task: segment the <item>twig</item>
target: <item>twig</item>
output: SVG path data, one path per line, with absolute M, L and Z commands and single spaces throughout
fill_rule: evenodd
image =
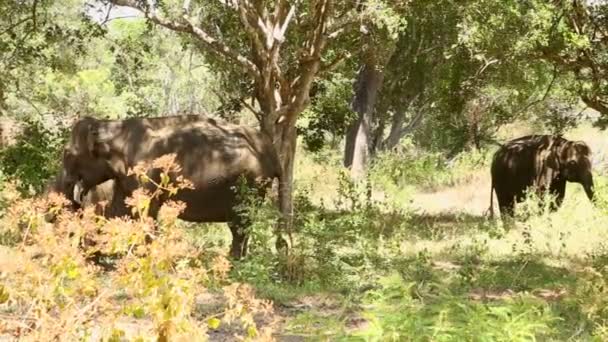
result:
M 258 111 L 245 101 L 241 98 L 238 98 L 239 102 L 249 110 L 252 112 L 259 122 L 262 122 L 263 114 L 259 111 Z
M 32 19 L 30 16 L 19 21 L 13 25 L 5 29 L 4 31 L 0 32 L 0 35 L 2 35 L 10 31 L 11 31 L 18 26 Z
M 105 297 L 105 295 L 108 291 L 109 290 L 104 290 L 91 302 L 80 309 L 72 318 L 73 319 L 67 320 L 65 321 L 64 328 L 72 326 L 78 324 L 82 319 L 86 312 L 90 310 L 95 304 L 100 301 L 102 297 Z M 58 333 L 56 333 L 55 337 L 59 337 L 61 335 Z
M 31 219 L 28 223 L 27 227 L 23 236 L 23 242 L 21 248 L 24 249 L 26 244 L 28 235 L 31 228 Z
M 31 323 L 35 322 L 37 320 L 34 318 L 30 318 L 24 319 L 26 318 L 21 318 L 17 319 L 12 316 L 6 315 L 1 315 L 0 313 L 0 318 L 5 322 L 10 322 L 15 324 L 21 327 L 29 330 L 31 331 L 35 330 L 28 324 L 22 322 L 25 320 L 29 321 Z
M 346 53 L 339 53 L 334 59 L 334 60 L 325 65 L 322 66 L 319 72 L 330 72 L 332 71 L 339 65 L 344 61 L 348 59 L 352 56 L 352 54 L 348 52 L 344 52 Z
M 526 260 L 520 268 L 516 274 L 513 278 L 511 285 L 512 288 L 521 273 L 523 270 L 528 264 L 529 260 Z
M 531 102 L 518 111 L 516 111 L 514 116 L 516 116 L 522 113 L 527 110 L 531 107 L 541 102 L 545 101 L 553 86 L 557 78 L 558 73 L 558 69 L 556 64 L 554 68 L 551 81 L 550 82 L 542 97 L 541 98 Z
M 37 28 L 37 16 L 36 12 L 38 3 L 38 0 L 34 0 L 32 7 L 32 15 L 31 17 L 33 25 L 33 30 L 36 30 Z
M 124 19 L 133 18 L 140 18 L 139 16 L 135 15 L 125 15 L 127 16 L 122 16 L 110 18 L 107 20 L 106 20 L 101 24 L 105 24 L 114 20 Z

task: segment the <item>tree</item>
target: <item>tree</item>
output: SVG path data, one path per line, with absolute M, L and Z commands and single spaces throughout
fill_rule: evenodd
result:
M 375 10 L 375 6 L 361 12 L 358 2 L 338 2 L 331 0 L 295 1 L 291 3 L 285 0 L 268 1 L 258 0 L 226 0 L 201 4 L 188 1 L 178 4 L 174 2 L 149 2 L 133 0 L 112 0 L 113 4 L 140 9 L 150 21 L 191 38 L 206 52 L 211 52 L 215 57 L 215 64 L 234 79 L 234 75 L 247 75 L 252 85 L 252 94 L 257 106 L 247 106 L 257 117 L 263 131 L 272 137 L 280 157 L 283 174 L 281 184 L 281 210 L 290 226 L 292 211 L 292 196 L 293 172 L 296 143 L 296 122 L 299 115 L 307 106 L 310 100 L 309 94 L 316 76 L 340 62 L 347 55 L 343 52 L 330 50 L 329 46 L 344 35 L 348 35 L 357 19 L 362 21 Z
M 480 147 L 483 142 L 490 140 L 500 126 L 519 118 L 532 118 L 545 109 L 548 101 L 571 103 L 571 98 L 567 85 L 570 79 L 563 71 L 538 57 L 538 48 L 550 32 L 552 13 L 543 1 L 534 2 L 481 0 L 461 3 L 441 2 L 414 2 L 407 21 L 413 25 L 411 41 L 413 46 L 420 46 L 425 53 L 396 60 L 394 71 L 388 74 L 397 76 L 395 80 L 388 79 L 389 84 L 397 84 L 396 91 L 386 93 L 392 97 L 385 100 L 390 104 L 400 102 L 393 99 L 416 99 L 411 105 L 402 107 L 409 111 L 410 123 L 414 123 L 424 115 L 420 129 L 415 132 L 415 138 L 423 147 L 442 150 L 452 156 L 463 149 Z M 416 37 L 434 37 L 426 44 Z M 391 146 L 397 139 L 385 139 L 386 146 Z M 392 115 L 393 122 L 399 122 L 399 116 Z M 400 132 L 408 131 L 409 125 Z M 400 134 L 389 135 L 397 138 Z
M 372 130 L 373 130 L 374 115 L 376 111 L 376 101 L 383 84 L 385 67 L 388 60 L 393 53 L 394 49 L 394 44 L 388 39 L 379 39 L 379 41 L 365 44 L 362 53 L 361 64 L 354 87 L 354 95 L 352 101 L 352 110 L 358 114 L 357 120 L 352 123 L 347 130 L 345 146 L 344 163 L 345 167 L 350 167 L 351 175 L 354 179 L 359 179 L 363 177 L 368 163 L 370 151 Z M 381 42 L 385 42 L 385 47 L 381 47 Z M 367 36 L 365 40 L 371 40 Z
M 75 62 L 76 56 L 86 50 L 86 43 L 104 34 L 104 30 L 86 17 L 81 5 L 82 1 L 72 0 L 49 1 L 45 0 L 29 0 L 16 2 L 0 0 L 0 60 L 0 111 L 11 112 L 23 102 L 37 114 L 43 114 L 29 94 L 40 80 L 39 75 L 47 69 L 64 72 L 71 72 L 76 69 Z
M 445 76 L 442 72 L 447 68 L 441 68 L 441 64 L 450 64 L 450 60 L 445 57 L 452 52 L 458 41 L 459 6 L 450 1 L 412 1 L 409 6 L 404 18 L 407 25 L 400 33 L 395 49 L 386 67 L 386 85 L 379 102 L 376 128 L 374 134 L 372 151 L 391 149 L 397 145 L 402 137 L 412 132 L 422 121 L 424 114 L 429 111 L 431 103 L 438 100 L 436 90 Z M 388 125 L 388 134 L 384 133 Z
M 561 95 L 567 98 L 574 93 L 584 103 L 602 114 L 597 124 L 604 128 L 608 123 L 608 55 L 608 4 L 604 1 L 568 0 L 547 1 L 539 0 L 522 2 L 509 0 L 503 1 L 481 0 L 468 5 L 465 11 L 465 44 L 477 55 L 498 61 L 491 68 L 507 63 L 520 68 L 500 68 L 509 71 L 511 75 L 504 75 L 505 80 L 528 76 L 523 70 L 544 69 L 543 73 L 552 81 L 543 83 L 549 85 L 541 101 L 535 100 L 531 102 L 535 105 L 540 104 L 549 97 L 557 84 L 562 87 Z
M 538 42 L 537 50 L 539 56 L 564 72 L 572 73 L 577 81 L 576 90 L 582 100 L 585 104 L 601 113 L 602 117 L 598 124 L 604 128 L 608 125 L 608 4 L 604 1 L 589 1 L 579 0 L 567 1 L 562 0 L 538 4 L 537 10 L 552 11 L 545 39 Z

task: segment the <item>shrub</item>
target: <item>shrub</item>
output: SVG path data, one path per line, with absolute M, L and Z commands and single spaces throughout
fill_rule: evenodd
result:
M 230 282 L 227 276 L 231 264 L 222 254 L 205 264 L 201 258 L 202 252 L 186 241 L 183 231 L 176 226 L 177 216 L 184 207 L 182 203 L 168 201 L 161 209 L 157 225 L 145 214 L 152 198 L 187 185 L 169 178 L 170 171 L 176 171 L 172 157 L 162 157 L 151 165 L 162 170 L 161 182 L 157 184 L 156 191 L 137 190 L 127 202 L 139 216 L 135 219 L 121 218 L 106 219 L 95 215 L 92 207 L 76 213 L 64 210 L 68 200 L 54 192 L 47 197 L 17 200 L 10 207 L 2 222 L 2 230 L 10 229 L 18 231 L 20 238 L 16 247 L 7 250 L 12 256 L 0 258 L 0 267 L 7 276 L 0 285 L 0 296 L 4 330 L 23 340 L 66 340 L 85 339 L 94 335 L 107 339 L 155 337 L 159 340 L 173 340 L 186 337 L 198 340 L 206 338 L 209 330 L 218 328 L 220 324 L 240 323 L 240 334 L 248 338 L 268 339 L 271 331 L 267 329 L 259 331 L 253 317 L 255 313 L 268 314 L 273 309 L 270 302 L 256 299 L 252 288 L 246 284 Z M 213 284 L 221 286 L 224 303 L 216 312 L 201 315 L 196 309 L 197 296 L 210 293 L 207 286 Z M 130 318 L 142 322 L 144 336 L 134 336 L 132 331 L 124 330 L 124 320 Z M 111 257 L 112 263 L 105 269 L 92 263 L 101 256 Z M 146 167 L 134 168 L 141 180 L 148 181 Z M 55 223 L 45 222 L 45 215 L 48 211 L 56 214 Z
M 414 186 L 423 190 L 430 190 L 453 185 L 468 181 L 480 167 L 488 168 L 493 150 L 474 150 L 461 153 L 449 161 L 440 153 L 422 152 L 409 140 L 404 140 L 398 149 L 382 153 L 377 156 L 370 167 L 371 178 L 375 182 L 389 188 L 401 188 L 405 186 Z
M 58 130 L 52 130 L 38 121 L 32 120 L 26 120 L 24 123 L 25 128 L 21 134 L 17 136 L 15 144 L 11 145 L 0 151 L 0 171 L 8 178 L 17 182 L 17 187 L 22 193 L 31 195 L 41 191 L 49 178 L 55 175 L 59 166 L 57 160 L 61 160 L 61 153 L 66 137 L 67 128 L 63 128 Z

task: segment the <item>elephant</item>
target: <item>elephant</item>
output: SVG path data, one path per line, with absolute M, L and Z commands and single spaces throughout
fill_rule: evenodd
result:
M 493 218 L 493 192 L 495 191 L 502 216 L 513 217 L 515 203 L 523 202 L 527 188 L 533 188 L 539 196 L 547 192 L 555 196 L 555 201 L 549 209 L 556 211 L 561 205 L 565 196 L 566 182 L 581 183 L 589 200 L 594 201 L 594 190 L 591 157 L 591 151 L 588 145 L 582 141 L 570 141 L 559 135 L 528 135 L 506 142 L 494 154 L 491 166 L 491 184 L 490 211 Z
M 95 187 L 109 180 L 114 180 L 114 186 L 111 207 L 116 208 L 140 186 L 136 176 L 128 172 L 140 162 L 150 162 L 164 155 L 172 154 L 176 156 L 175 161 L 181 168 L 180 176 L 190 181 L 193 187 L 178 190 L 171 199 L 184 202 L 187 207 L 178 217 L 183 220 L 193 222 L 227 222 L 232 234 L 231 256 L 237 260 L 246 256 L 248 237 L 244 230 L 247 220 L 235 209 L 239 203 L 235 188 L 242 176 L 261 198 L 276 178 L 281 188 L 281 168 L 277 154 L 270 138 L 265 134 L 252 128 L 228 123 L 201 115 L 176 115 L 154 118 L 131 118 L 119 120 L 102 120 L 89 117 L 80 118 L 72 126 L 70 138 L 63 151 L 63 192 L 72 202 L 75 208 L 79 207 L 81 197 L 85 196 Z M 155 219 L 162 204 L 170 198 L 165 193 L 151 203 L 147 214 Z M 157 184 L 160 180 L 160 169 L 153 169 L 146 174 Z M 148 182 L 146 187 L 155 187 Z
M 82 195 L 78 202 L 72 202 L 72 209 L 77 209 L 82 207 L 95 206 L 95 214 L 110 217 L 117 217 L 127 215 L 129 210 L 125 203 L 118 203 L 118 201 L 113 201 L 113 197 L 115 192 L 115 181 L 110 179 L 92 188 L 83 196 Z M 47 184 L 43 195 L 47 195 L 51 192 L 62 193 L 69 199 L 72 197 L 67 194 L 64 178 L 64 173 L 62 169 L 61 172 Z M 49 221 L 54 219 L 54 217 L 49 217 Z M 105 201 L 106 205 L 102 206 Z

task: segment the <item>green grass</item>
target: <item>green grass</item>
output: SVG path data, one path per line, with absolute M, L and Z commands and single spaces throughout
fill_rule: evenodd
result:
M 254 284 L 260 297 L 271 299 L 285 320 L 277 336 L 293 336 L 315 341 L 520 341 L 605 340 L 608 336 L 608 295 L 608 204 L 604 198 L 608 185 L 608 178 L 596 173 L 596 187 L 599 200 L 596 206 L 591 205 L 579 184 L 569 184 L 565 201 L 558 212 L 538 211 L 532 199 L 518 207 L 518 217 L 513 225 L 504 225 L 499 219 L 491 220 L 484 213 L 489 205 L 489 175 L 487 154 L 464 156 L 449 170 L 438 169 L 439 175 L 428 174 L 419 187 L 415 184 L 401 189 L 385 179 L 376 178 L 371 199 L 367 199 L 364 185 L 346 184 L 334 162 L 319 166 L 310 157 L 301 162 L 313 165 L 300 171 L 298 185 L 303 195 L 297 211 L 300 243 L 308 244 L 298 267 L 301 278 L 297 284 L 281 278 L 275 264 L 260 259 L 250 263 L 236 264 L 232 277 Z M 206 225 L 191 231 L 192 242 L 218 251 L 228 246 L 231 237 L 225 225 Z M 437 179 L 437 186 L 426 186 L 428 179 Z M 373 209 L 364 209 L 368 200 Z
M 322 231 L 325 227 L 355 231 L 369 227 L 391 227 L 378 243 L 365 252 L 351 248 L 347 241 L 342 241 L 331 262 L 347 263 L 336 270 L 342 270 L 340 286 L 327 286 L 317 277 L 297 284 L 259 276 L 262 268 L 249 268 L 248 279 L 256 286 L 258 295 L 273 300 L 285 320 L 278 336 L 297 336 L 307 340 L 360 341 L 521 341 L 604 340 L 607 336 L 608 311 L 602 305 L 608 301 L 608 243 L 608 219 L 602 199 L 596 207 L 591 205 L 578 185 L 571 184 L 563 207 L 555 213 L 526 211 L 526 205 L 520 206 L 520 215 L 513 226 L 504 226 L 500 220 L 491 221 L 488 217 L 465 212 L 414 212 L 403 206 L 404 212 L 367 217 L 368 222 L 355 212 L 312 206 L 306 209 L 321 216 L 307 223 Z M 228 230 L 218 225 L 211 229 L 199 230 L 194 241 L 229 241 Z M 605 178 L 597 176 L 598 193 L 601 197 L 607 183 Z M 317 235 L 331 243 L 340 238 L 326 233 Z M 432 193 L 438 202 L 442 199 L 443 192 Z M 376 203 L 380 211 L 388 208 Z M 487 196 L 484 190 L 475 196 Z M 352 257 L 360 259 L 352 265 Z
M 568 184 L 566 198 L 561 208 L 553 213 L 537 209 L 533 199 L 517 207 L 518 215 L 513 224 L 505 225 L 500 219 L 492 220 L 484 214 L 489 205 L 489 151 L 462 155 L 449 167 L 434 168 L 427 158 L 410 160 L 402 166 L 400 159 L 384 160 L 371 176 L 372 191 L 370 196 L 365 184 L 351 184 L 341 169 L 336 154 L 328 154 L 321 160 L 305 154 L 299 158 L 297 168 L 296 245 L 289 259 L 278 258 L 273 246 L 271 222 L 261 206 L 254 226 L 253 252 L 248 260 L 234 263 L 230 273 L 230 281 L 251 283 L 255 288 L 257 296 L 272 300 L 279 320 L 275 336 L 278 340 L 353 341 L 608 341 L 608 179 L 601 162 L 595 175 L 597 205 L 590 204 L 579 184 Z M 231 235 L 226 223 L 192 224 L 182 222 L 189 243 L 203 250 L 202 260 L 210 260 L 230 247 Z M 573 138 L 587 137 L 602 161 L 602 135 L 588 128 L 579 128 L 569 135 Z M 395 166 L 403 167 L 388 177 L 385 171 Z M 8 239 L 0 235 L 0 244 Z M 202 305 L 202 310 L 216 310 Z
M 448 169 L 434 170 L 425 163 L 410 164 L 419 169 L 403 173 L 401 186 L 384 176 L 374 179 L 374 200 L 391 203 L 404 210 L 399 218 L 387 214 L 380 219 L 393 226 L 378 252 L 383 260 L 379 264 L 372 260 L 373 275 L 363 272 L 352 281 L 352 288 L 365 279 L 374 279 L 370 285 L 342 296 L 331 288 L 320 288 L 319 293 L 330 295 L 342 305 L 330 310 L 320 305 L 313 305 L 300 312 L 292 314 L 285 326 L 290 334 L 302 336 L 308 340 L 363 341 L 602 341 L 608 338 L 608 285 L 608 203 L 605 198 L 608 188 L 608 180 L 604 172 L 601 133 L 582 127 L 570 133 L 569 138 L 587 140 L 596 154 L 595 179 L 598 204 L 593 207 L 578 184 L 568 184 L 566 200 L 556 213 L 533 210 L 535 204 L 531 202 L 519 206 L 519 215 L 513 225 L 505 225 L 499 220 L 490 220 L 484 213 L 489 205 L 489 159 L 465 155 Z M 328 217 L 348 216 L 350 212 L 338 211 Z M 323 179 L 322 172 L 315 179 Z

